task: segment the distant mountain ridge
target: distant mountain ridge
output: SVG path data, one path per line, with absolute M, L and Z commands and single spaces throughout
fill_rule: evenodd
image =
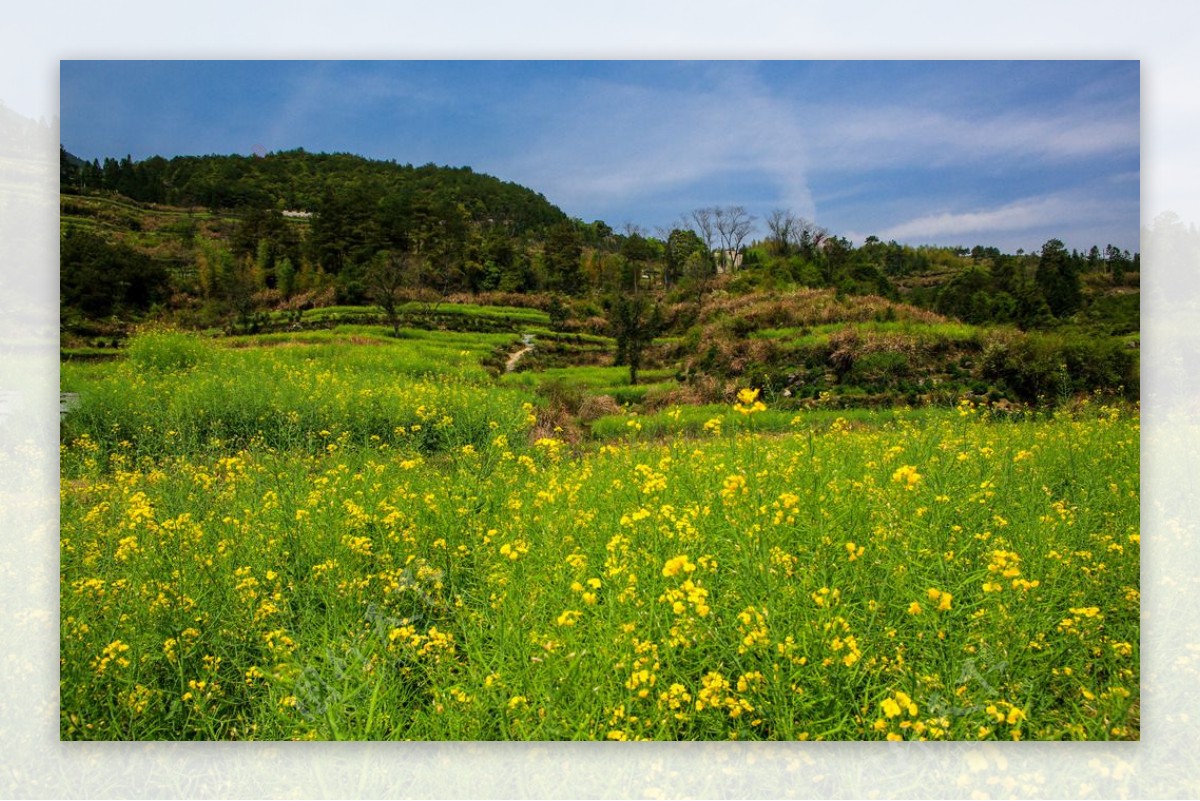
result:
M 152 157 L 139 161 L 110 158 L 88 162 L 60 149 L 60 179 L 63 192 L 100 189 L 111 190 L 141 202 L 183 206 L 198 205 L 217 210 L 251 208 L 319 212 L 322 206 L 334 200 L 375 206 L 385 200 L 407 206 L 443 207 L 448 204 L 461 205 L 469 218 L 501 223 L 516 233 L 543 229 L 567 219 L 566 214 L 535 190 L 463 167 L 401 164 L 344 153 L 310 153 L 302 149 L 270 153 L 259 156 L 223 155 Z
M 44 159 L 47 139 L 53 135 L 49 126 L 45 120 L 34 120 L 24 116 L 8 107 L 0 99 L 0 156 L 27 159 L 25 158 Z

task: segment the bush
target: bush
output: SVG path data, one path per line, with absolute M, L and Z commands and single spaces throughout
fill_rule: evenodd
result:
M 983 378 L 996 382 L 1024 402 L 1037 402 L 1040 398 L 1062 401 L 1073 395 L 1098 390 L 1114 391 L 1122 387 L 1127 395 L 1136 395 L 1138 382 L 1136 362 L 1132 354 L 1117 341 L 1080 338 L 1030 335 L 995 340 L 984 349 L 982 371 Z
M 211 346 L 206 342 L 194 336 L 175 331 L 149 331 L 138 334 L 132 338 L 126 349 L 127 358 L 131 364 L 139 368 L 162 373 L 187 371 L 195 367 L 209 358 L 212 352 Z
M 896 351 L 882 351 L 865 354 L 853 362 L 849 375 L 850 381 L 882 388 L 893 386 L 900 380 L 910 375 L 912 366 L 910 359 L 905 353 Z

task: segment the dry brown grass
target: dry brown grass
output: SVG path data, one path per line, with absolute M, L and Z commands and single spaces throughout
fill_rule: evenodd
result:
M 728 389 L 729 382 L 722 382 L 712 375 L 702 374 L 687 383 L 677 385 L 662 393 L 647 394 L 644 404 L 647 412 L 675 406 L 701 405 L 722 402 L 733 396 L 736 391 L 736 387 L 732 390 Z
M 607 415 L 619 414 L 622 408 L 610 395 L 601 394 L 599 395 L 589 395 L 580 403 L 577 413 L 578 418 L 582 421 L 591 421 Z
M 833 289 L 801 289 L 782 294 L 733 296 L 722 297 L 708 303 L 701 316 L 701 322 L 706 327 L 722 319 L 737 318 L 750 330 L 826 325 L 840 322 L 853 323 L 874 320 L 886 314 L 894 315 L 895 320 L 930 324 L 945 322 L 946 318 L 933 312 L 906 304 L 894 302 L 878 296 L 850 296 L 839 299 Z
M 549 407 L 538 411 L 537 416 L 537 422 L 530 430 L 528 439 L 531 443 L 544 438 L 553 438 L 572 444 L 578 444 L 582 439 L 584 433 L 577 418 L 565 407 L 552 403 Z
M 548 308 L 551 302 L 551 296 L 543 293 L 531 293 L 527 294 L 512 292 L 488 291 L 477 294 L 456 293 L 448 295 L 445 300 L 449 303 L 470 304 L 534 309 L 544 311 Z

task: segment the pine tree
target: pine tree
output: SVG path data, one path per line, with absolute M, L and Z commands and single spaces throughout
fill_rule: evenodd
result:
M 1078 310 L 1082 304 L 1082 292 L 1077 267 L 1061 240 L 1051 239 L 1043 246 L 1035 274 L 1035 281 L 1052 313 L 1059 318 L 1064 318 Z

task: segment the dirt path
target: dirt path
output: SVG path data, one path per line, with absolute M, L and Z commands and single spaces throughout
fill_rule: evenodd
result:
M 532 334 L 523 334 L 522 339 L 523 347 L 509 356 L 505 366 L 505 373 L 510 373 L 514 371 L 521 358 L 523 357 L 534 348 Z

